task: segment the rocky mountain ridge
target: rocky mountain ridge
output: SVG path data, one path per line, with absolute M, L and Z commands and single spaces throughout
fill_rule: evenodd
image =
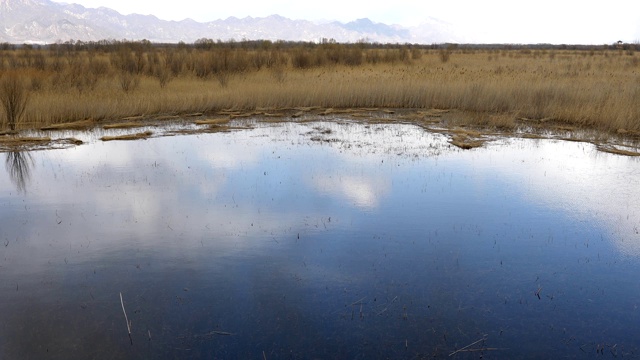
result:
M 202 38 L 218 40 L 262 40 L 311 41 L 317 42 L 323 39 L 333 39 L 339 42 L 352 42 L 363 41 L 385 43 L 418 43 L 425 44 L 449 42 L 457 42 L 461 40 L 448 25 L 435 19 L 427 18 L 421 26 L 407 27 L 377 23 L 365 18 L 346 23 L 334 22 L 319 24 L 305 20 L 293 20 L 277 15 L 262 17 L 230 18 L 203 23 L 188 19 L 177 21 L 162 20 L 152 15 L 123 15 L 109 8 L 86 8 L 80 5 L 59 3 L 48 0 L 0 0 L 0 42 L 19 43 L 52 43 L 72 40 L 95 41 L 106 39 L 148 40 L 152 42 L 175 43 L 182 41 L 190 43 Z

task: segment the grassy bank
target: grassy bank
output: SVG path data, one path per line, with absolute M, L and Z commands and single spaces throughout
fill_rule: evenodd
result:
M 640 132 L 640 56 L 635 51 L 599 48 L 577 50 L 541 49 L 440 49 L 328 44 L 312 46 L 305 44 L 282 46 L 270 43 L 249 47 L 201 43 L 196 46 L 153 46 L 144 42 L 100 48 L 24 48 L 0 50 L 0 79 L 17 79 L 24 92 L 25 109 L 19 118 L 12 119 L 3 113 L 2 129 L 40 128 L 48 125 L 90 119 L 95 122 L 106 122 L 133 116 L 149 116 L 215 112 L 227 109 L 246 111 L 261 109 L 265 111 L 296 107 L 457 109 L 474 113 L 465 120 L 474 124 L 509 129 L 520 119 L 543 123 L 549 121 L 577 127 L 587 127 L 609 132 Z

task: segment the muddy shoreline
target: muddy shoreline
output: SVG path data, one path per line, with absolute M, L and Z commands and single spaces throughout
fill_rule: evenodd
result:
M 348 121 L 368 123 L 401 124 L 410 124 L 418 126 L 429 132 L 443 134 L 448 137 L 451 145 L 466 150 L 484 146 L 488 142 L 504 137 L 542 139 L 550 139 L 583 142 L 595 145 L 599 151 L 626 156 L 640 156 L 640 133 L 620 128 L 614 133 L 594 129 L 574 127 L 552 119 L 536 119 L 522 118 L 508 119 L 512 125 L 505 126 L 499 121 L 494 121 L 494 115 L 473 113 L 455 110 L 431 109 L 394 109 L 372 108 L 339 109 L 315 107 L 300 107 L 298 108 L 266 109 L 257 109 L 253 111 L 225 110 L 210 113 L 194 113 L 179 115 L 158 115 L 152 116 L 140 115 L 105 121 L 84 120 L 45 126 L 40 129 L 0 132 L 0 152 L 27 151 L 72 147 L 81 145 L 83 141 L 76 138 L 64 136 L 70 132 L 117 131 L 116 135 L 105 135 L 98 139 L 103 141 L 148 139 L 152 137 L 234 131 L 252 128 L 250 124 L 246 124 L 247 120 L 265 123 L 332 121 Z M 179 129 L 169 129 L 177 124 L 189 125 Z

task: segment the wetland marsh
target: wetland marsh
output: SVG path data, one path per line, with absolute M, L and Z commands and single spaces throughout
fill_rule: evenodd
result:
M 0 357 L 25 359 L 320 358 L 536 358 L 637 356 L 640 289 L 636 276 L 640 268 L 640 165 L 638 158 L 602 153 L 594 144 L 548 139 L 494 138 L 482 147 L 466 151 L 451 145 L 449 137 L 412 124 L 355 122 L 337 117 L 329 121 L 267 123 L 245 119 L 228 131 L 191 133 L 195 126 L 181 123 L 128 130 L 134 133 L 154 131 L 147 140 L 103 142 L 100 137 L 127 135 L 127 130 L 64 131 L 63 136 L 83 141 L 84 145 L 4 154 L 6 171 L 0 174 Z

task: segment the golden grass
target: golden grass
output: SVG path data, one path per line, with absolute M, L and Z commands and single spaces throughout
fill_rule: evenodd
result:
M 197 125 L 216 125 L 225 124 L 229 122 L 231 120 L 228 118 L 216 118 L 214 119 L 195 120 L 197 121 L 193 122 Z
M 476 131 L 467 129 L 459 128 L 454 128 L 447 132 L 452 135 L 449 143 L 464 150 L 480 147 L 484 145 L 487 140 L 483 138 L 481 133 Z
M 212 133 L 222 133 L 240 130 L 244 130 L 251 129 L 251 127 L 243 126 L 231 126 L 223 124 L 212 124 L 206 128 L 196 129 L 187 129 L 175 130 L 169 131 L 164 133 L 164 136 L 183 135 L 195 134 Z
M 392 114 L 398 109 L 416 109 L 421 111 L 413 120 L 429 123 L 455 108 L 462 115 L 458 120 L 446 119 L 454 126 L 466 123 L 505 131 L 528 126 L 550 126 L 562 131 L 578 128 L 593 128 L 601 131 L 633 136 L 640 131 L 640 62 L 634 52 L 560 50 L 542 51 L 500 50 L 450 51 L 448 60 L 443 63 L 439 50 L 421 50 L 421 56 L 401 61 L 338 63 L 325 62 L 314 66 L 299 66 L 301 50 L 273 50 L 286 60 L 276 65 L 287 74 L 283 79 L 275 79 L 272 68 L 247 66 L 228 72 L 223 84 L 213 73 L 209 77 L 198 70 L 198 61 L 206 59 L 207 51 L 175 52 L 175 56 L 185 62 L 163 88 L 151 70 L 152 57 L 172 50 L 151 49 L 144 53 L 145 65 L 140 73 L 136 73 L 136 87 L 124 91 L 113 54 L 98 54 L 93 61 L 105 63 L 95 82 L 81 86 L 51 70 L 23 69 L 24 76 L 39 85 L 31 90 L 23 121 L 18 128 L 35 128 L 84 119 L 94 119 L 98 122 L 118 120 L 131 121 L 152 118 L 174 118 L 178 113 L 196 116 L 215 113 L 233 118 L 260 115 L 270 117 L 290 116 L 296 118 L 313 111 L 325 114 L 352 114 L 356 117 L 364 116 L 367 108 Z M 398 49 L 367 49 L 362 51 L 364 58 L 397 53 Z M 246 51 L 247 58 L 258 54 L 257 50 L 234 50 L 233 60 L 242 63 L 242 51 Z M 195 58 L 191 64 L 185 59 Z
M 24 145 L 44 143 L 50 142 L 52 138 L 46 137 L 13 137 L 15 136 L 8 137 L 2 136 L 0 139 L 0 144 L 7 146 L 18 145 Z
M 626 156 L 635 157 L 640 156 L 640 152 L 621 149 L 611 145 L 597 145 L 597 149 L 600 151 L 613 154 Z
M 264 112 L 262 115 L 262 116 L 272 118 L 281 118 L 287 116 L 283 113 L 274 113 Z
M 145 131 L 145 132 L 130 134 L 121 135 L 115 136 L 104 136 L 100 138 L 100 140 L 105 141 L 127 140 L 135 140 L 146 139 L 153 135 L 154 134 L 150 131 Z
M 121 123 L 116 123 L 103 125 L 103 129 L 125 129 L 142 127 L 151 126 L 148 124 L 146 124 L 138 122 L 125 122 Z
M 63 123 L 53 124 L 41 127 L 40 130 L 82 130 L 87 129 L 95 125 L 95 121 L 88 119 L 90 120 L 85 120 Z
M 21 151 L 37 149 L 46 149 L 58 147 L 75 146 L 83 144 L 83 141 L 75 138 L 64 138 L 52 139 L 49 137 L 34 137 L 26 136 L 28 137 L 16 136 L 0 136 L 0 152 L 6 152 Z

